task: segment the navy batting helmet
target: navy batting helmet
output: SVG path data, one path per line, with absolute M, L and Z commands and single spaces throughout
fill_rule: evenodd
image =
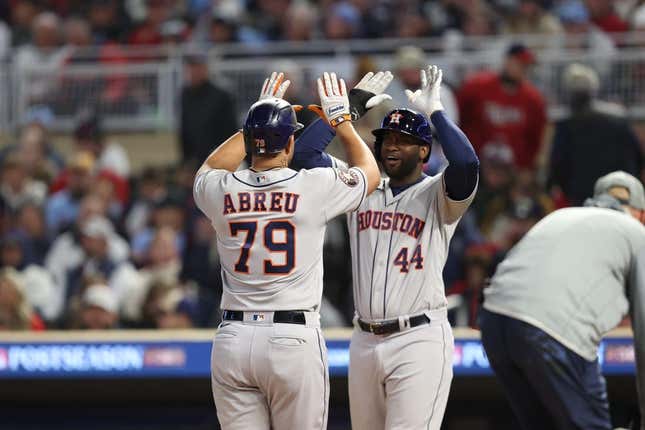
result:
M 243 128 L 244 140 L 247 151 L 257 154 L 266 154 L 279 152 L 287 146 L 290 136 L 303 127 L 303 125 L 297 122 L 295 111 L 289 103 L 282 99 L 274 98 L 269 98 L 257 102 L 250 107 Z
M 420 145 L 427 145 L 431 148 L 432 140 L 432 133 L 430 125 L 425 116 L 410 109 L 400 108 L 389 112 L 383 119 L 380 128 L 372 131 L 372 133 L 376 138 L 374 147 L 376 158 L 380 160 L 380 155 L 384 132 L 391 131 L 397 132 L 414 137 Z M 431 153 L 429 153 L 423 161 L 427 162 Z

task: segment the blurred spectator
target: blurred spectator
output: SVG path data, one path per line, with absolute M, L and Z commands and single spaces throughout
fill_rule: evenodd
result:
M 40 14 L 34 19 L 32 27 L 32 39 L 31 43 L 20 47 L 15 55 L 14 66 L 21 76 L 27 76 L 29 80 L 28 90 L 28 99 L 30 104 L 46 102 L 53 97 L 56 81 L 55 77 L 63 63 L 67 53 L 61 42 L 61 25 L 58 17 L 49 11 Z
M 188 225 L 186 233 L 187 238 L 185 250 L 182 254 L 182 266 L 181 279 L 193 281 L 198 285 L 198 312 L 197 317 L 193 319 L 198 326 L 216 326 L 220 321 L 220 313 L 219 306 L 222 293 L 222 285 L 221 270 L 218 253 L 214 241 L 215 233 L 209 220 L 197 209 L 193 207 L 192 217 Z
M 128 43 L 134 45 L 158 45 L 162 43 L 163 39 L 161 31 L 163 23 L 171 17 L 170 3 L 169 0 L 145 0 L 145 18 L 143 22 L 134 29 L 128 38 Z
M 496 250 L 492 244 L 475 244 L 470 246 L 465 250 L 464 257 L 464 263 L 463 278 L 456 282 L 447 291 L 448 297 L 455 295 L 461 296 L 460 305 L 451 312 L 451 321 L 454 326 L 467 326 L 473 328 L 477 328 L 477 323 L 478 311 L 480 306 L 482 291 L 489 276 L 491 263 Z
M 492 200 L 501 195 L 508 195 L 515 181 L 516 175 L 513 168 L 514 163 L 512 150 L 507 145 L 499 144 L 492 144 L 486 146 L 482 151 L 481 157 L 480 178 L 478 186 L 477 195 L 471 207 L 476 215 L 476 219 L 480 221 L 484 220 L 487 211 Z
M 33 258 L 33 251 L 30 247 L 30 244 L 25 235 L 19 232 L 14 232 L 4 235 L 0 240 L 0 267 L 9 268 L 13 269 L 20 275 L 23 282 L 22 292 L 25 299 L 33 309 L 37 310 L 41 316 L 50 321 L 54 319 L 56 310 L 54 306 L 57 292 L 57 288 L 51 275 L 43 267 L 36 264 Z
M 306 41 L 314 39 L 316 35 L 317 22 L 319 18 L 317 9 L 311 4 L 307 2 L 293 2 L 286 11 L 284 18 L 282 20 L 282 33 L 284 40 L 293 41 Z M 273 69 L 277 71 L 282 69 Z
M 495 217 L 488 233 L 488 239 L 499 249 L 494 264 L 502 260 L 510 249 L 525 235 L 528 230 L 553 209 L 551 202 L 541 193 L 533 193 L 522 195 L 512 195 L 504 212 Z
M 161 281 L 172 284 L 179 283 L 182 266 L 180 249 L 177 244 L 176 233 L 173 229 L 167 227 L 157 230 L 142 259 L 141 267 L 138 271 L 133 265 L 122 265 L 115 273 L 110 283 L 118 297 L 120 313 L 125 320 L 137 324 L 141 322 L 143 306 L 148 290 L 154 282 Z
M 46 126 L 39 122 L 29 122 L 21 129 L 17 146 L 12 145 L 7 148 L 7 153 L 15 152 L 21 160 L 30 177 L 48 184 L 60 171 L 64 165 L 64 161 L 61 155 L 50 144 Z
M 128 23 L 127 18 L 123 10 L 123 2 L 116 0 L 88 0 L 88 10 L 87 15 L 92 31 L 92 38 L 95 44 L 102 44 L 109 41 L 116 42 L 120 39 L 125 32 L 126 27 Z
M 412 3 L 412 4 L 399 10 L 395 16 L 394 27 L 395 32 L 391 36 L 401 38 L 420 38 L 429 36 L 431 31 L 430 23 L 424 14 L 420 3 Z
M 151 213 L 155 205 L 166 198 L 168 191 L 163 170 L 153 167 L 149 167 L 144 170 L 142 174 L 138 179 L 138 187 L 136 191 L 136 195 L 125 219 L 125 228 L 129 236 L 133 237 L 145 229 L 148 225 Z
M 24 204 L 31 203 L 38 205 L 43 205 L 47 192 L 47 187 L 43 182 L 32 179 L 29 175 L 24 163 L 23 163 L 19 154 L 10 154 L 4 158 L 2 165 L 2 170 L 0 174 L 0 199 L 2 199 L 6 207 L 14 211 Z
M 238 42 L 238 25 L 237 21 L 231 18 L 222 16 L 216 16 L 212 18 L 209 30 L 209 41 L 214 44 Z
M 162 43 L 166 45 L 173 45 L 177 46 L 186 41 L 190 33 L 189 28 L 186 23 L 182 20 L 178 19 L 172 19 L 167 21 L 162 24 L 161 29 Z
M 483 243 L 485 240 L 479 228 L 474 210 L 468 210 L 463 216 L 458 224 L 449 246 L 448 254 L 442 275 L 444 281 L 444 285 L 449 289 L 457 281 L 463 277 L 465 266 L 464 256 L 467 249 L 472 246 Z
M 26 299 L 24 292 L 25 286 L 25 282 L 19 274 L 12 268 L 5 268 L 0 270 L 0 331 L 7 330 L 34 330 L 39 331 L 45 329 L 45 325 Z
M 130 163 L 126 152 L 121 145 L 112 141 L 106 141 L 103 130 L 101 119 L 98 113 L 91 109 L 81 112 L 77 120 L 74 136 L 76 149 L 80 151 L 88 151 L 92 153 L 96 160 L 98 170 L 111 172 L 124 179 L 129 178 L 130 172 Z
M 127 97 L 128 83 L 127 76 L 114 72 L 107 75 L 92 73 L 75 73 L 64 78 L 61 84 L 60 94 L 56 104 L 57 111 L 68 114 L 74 114 L 87 105 L 88 101 L 101 105 L 102 109 L 108 111 L 117 108 L 125 109 L 124 103 L 117 107 L 116 104 L 124 101 Z M 123 64 L 127 62 L 120 46 L 108 41 L 97 46 L 92 39 L 91 28 L 87 20 L 80 18 L 70 18 L 65 23 L 65 34 L 68 53 L 65 64 L 94 64 L 98 63 L 105 66 Z
M 629 25 L 616 13 L 614 2 L 603 0 L 585 0 L 585 4 L 589 12 L 592 22 L 600 29 L 608 33 L 615 33 L 624 32 L 629 30 Z
M 186 57 L 186 67 L 187 85 L 183 87 L 181 94 L 181 112 L 179 136 L 183 163 L 193 163 L 195 170 L 215 148 L 219 142 L 223 142 L 239 129 L 239 123 L 237 119 L 234 99 L 227 91 L 214 85 L 209 79 L 209 73 L 206 55 L 193 53 Z
M 486 146 L 494 143 L 507 145 L 512 149 L 515 165 L 523 169 L 532 169 L 535 165 L 536 157 L 540 148 L 546 124 L 546 104 L 538 89 L 527 80 L 530 67 L 536 62 L 533 53 L 523 45 L 517 43 L 509 46 L 500 72 L 485 71 L 474 74 L 463 83 L 457 94 L 462 128 L 480 156 Z
M 77 218 L 80 201 L 88 192 L 92 186 L 94 177 L 93 171 L 95 162 L 92 154 L 86 151 L 82 151 L 74 154 L 69 163 L 66 174 L 66 187 L 58 191 L 49 198 L 46 204 L 45 213 L 48 230 L 52 236 L 65 229 Z
M 103 284 L 90 284 L 83 292 L 77 307 L 71 316 L 71 328 L 76 329 L 103 330 L 118 328 L 117 300 L 115 295 L 111 288 Z
M 643 167 L 643 155 L 640 142 L 625 115 L 623 107 L 599 101 L 597 97 L 600 84 L 598 76 L 592 68 L 575 63 L 567 67 L 563 75 L 563 85 L 568 97 L 570 111 L 566 117 L 556 122 L 551 151 L 549 167 L 549 185 L 555 194 L 562 192 L 567 202 L 572 205 L 581 205 L 585 199 L 592 195 L 595 181 L 600 177 L 613 171 L 623 170 L 639 178 Z
M 361 20 L 360 27 L 362 31 L 360 36 L 368 38 L 379 38 L 394 30 L 393 27 L 395 17 L 389 0 L 351 0 L 352 5 L 358 10 Z M 436 2 L 431 3 L 436 4 Z
M 482 0 L 465 0 L 452 0 L 453 2 L 462 4 L 463 9 L 466 13 L 462 16 L 462 20 L 460 28 L 460 32 L 465 36 L 489 36 L 497 33 L 497 25 L 498 18 L 493 10 L 487 3 Z
M 188 294 L 177 284 L 161 282 L 155 282 L 150 286 L 142 306 L 143 324 L 143 328 L 172 329 L 185 329 L 194 327 L 194 321 L 197 305 L 194 299 Z
M 290 0 L 258 0 L 253 2 L 255 7 L 251 12 L 251 25 L 268 40 L 279 40 L 282 38 L 281 29 L 281 22 L 292 1 Z
M 520 0 L 507 18 L 501 32 L 513 34 L 537 34 L 552 35 L 561 34 L 563 31 L 562 25 L 556 17 L 548 11 L 548 5 L 552 2 L 549 0 Z
M 645 1 L 641 0 L 638 0 L 630 9 L 628 13 L 624 16 L 628 17 L 631 30 L 636 31 L 643 31 L 645 28 Z
M 12 227 L 23 235 L 24 244 L 30 249 L 30 256 L 29 261 L 35 264 L 42 265 L 50 245 L 50 240 L 47 234 L 44 212 L 43 207 L 28 203 L 21 206 L 15 215 L 15 225 Z
M 80 226 L 80 244 L 85 258 L 76 265 L 69 268 L 67 272 L 64 286 L 66 301 L 68 304 L 71 297 L 81 294 L 83 287 L 90 277 L 100 277 L 103 279 L 109 280 L 117 271 L 123 263 L 110 252 L 109 241 L 115 234 L 112 224 L 107 218 L 99 216 L 94 216 Z
M 186 238 L 184 230 L 185 224 L 185 202 L 175 194 L 171 194 L 160 200 L 155 203 L 150 214 L 147 227 L 131 237 L 132 259 L 135 263 L 139 264 L 143 261 L 158 230 L 162 228 L 170 228 L 175 234 L 177 247 L 181 253 L 185 250 Z
M 511 247 L 520 239 L 524 232 L 523 226 L 528 223 L 537 221 L 543 216 L 551 212 L 554 208 L 554 203 L 538 184 L 534 177 L 523 178 L 519 175 L 512 175 L 513 180 L 511 185 L 505 193 L 502 189 L 488 201 L 487 205 L 482 208 L 482 215 L 479 220 L 481 231 L 488 241 L 492 242 L 505 253 Z
M 56 301 L 54 305 L 57 318 L 61 315 L 66 300 L 65 287 L 68 282 L 68 275 L 72 269 L 81 265 L 88 257 L 81 243 L 82 239 L 81 229 L 92 218 L 104 218 L 106 214 L 106 208 L 102 199 L 90 193 L 82 200 L 77 218 L 69 230 L 55 238 L 45 258 L 45 266 L 52 275 L 59 289 Z M 121 262 L 128 258 L 130 251 L 128 243 L 113 230 L 108 239 L 108 252 L 112 261 Z
M 350 39 L 361 34 L 362 28 L 360 27 L 361 19 L 359 11 L 350 3 L 346 1 L 342 1 L 337 3 L 332 4 L 324 16 L 324 27 L 323 29 L 325 38 L 331 40 L 339 40 Z
M 33 22 L 39 11 L 37 0 L 16 0 L 11 6 L 11 41 L 13 46 L 21 46 L 30 42 L 31 38 L 31 30 Z
M 555 11 L 563 25 L 566 34 L 563 40 L 563 47 L 569 51 L 574 50 L 593 53 L 595 57 L 603 59 L 593 63 L 595 67 L 602 77 L 608 77 L 611 70 L 611 64 L 608 60 L 616 51 L 614 43 L 608 35 L 596 27 L 592 22 L 588 11 L 582 0 L 566 0 L 559 4 Z
M 11 47 L 11 29 L 4 21 L 0 20 L 0 60 L 4 60 L 9 54 L 9 51 Z

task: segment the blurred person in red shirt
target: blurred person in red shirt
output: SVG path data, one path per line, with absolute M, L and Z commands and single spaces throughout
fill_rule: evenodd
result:
M 605 32 L 610 33 L 619 33 L 629 31 L 629 25 L 617 13 L 615 9 L 615 2 L 604 0 L 585 0 L 585 4 L 589 12 L 591 19 L 594 24 Z
M 131 33 L 128 39 L 128 44 L 139 45 L 159 45 L 163 43 L 162 28 L 162 24 L 171 17 L 171 12 L 169 0 L 145 0 L 146 12 L 145 20 Z
M 531 67 L 536 61 L 532 52 L 522 44 L 517 43 L 509 46 L 500 72 L 487 71 L 480 72 L 467 79 L 457 93 L 461 125 L 479 155 L 486 145 L 495 143 L 508 145 L 512 149 L 516 167 L 531 170 L 535 165 L 536 157 L 540 148 L 547 120 L 545 102 L 539 90 L 526 79 Z

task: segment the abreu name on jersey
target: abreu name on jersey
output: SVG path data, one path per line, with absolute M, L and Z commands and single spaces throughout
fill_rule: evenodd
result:
M 235 199 L 228 193 L 224 195 L 223 216 L 240 212 L 279 212 L 294 213 L 297 209 L 299 194 L 288 192 L 238 192 Z
M 418 238 L 425 226 L 425 221 L 410 215 L 404 213 L 366 210 L 358 213 L 357 219 L 359 232 L 369 228 L 377 230 L 391 230 L 397 232 L 405 233 L 414 238 Z

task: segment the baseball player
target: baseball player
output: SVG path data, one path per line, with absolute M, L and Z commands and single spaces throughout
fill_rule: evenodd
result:
M 317 83 L 322 108 L 348 154 L 350 169 L 329 168 L 295 171 L 287 167 L 294 154 L 294 132 L 299 128 L 293 107 L 281 98 L 290 83 L 274 73 L 264 84 L 259 101 L 251 106 L 242 131 L 233 135 L 209 156 L 197 173 L 194 185 L 195 202 L 210 220 L 217 234 L 217 246 L 222 267 L 223 291 L 222 302 L 223 320 L 213 342 L 212 359 L 212 387 L 219 420 L 223 429 L 326 429 L 329 387 L 325 345 L 319 326 L 319 313 L 323 280 L 322 247 L 327 220 L 345 212 L 355 210 L 379 182 L 378 167 L 370 150 L 354 130 L 344 81 L 326 73 Z M 236 172 L 247 151 L 253 156 L 251 168 Z
M 598 361 L 598 349 L 602 336 L 620 323 L 629 312 L 631 316 L 638 373 L 637 385 L 640 397 L 641 416 L 645 416 L 645 378 L 642 365 L 645 361 L 645 230 L 645 193 L 639 179 L 619 170 L 596 180 L 593 198 L 586 201 L 585 206 L 561 209 L 545 217 L 526 234 L 498 267 L 489 287 L 484 289 L 484 303 L 480 318 L 482 341 L 491 365 L 506 394 L 521 429 L 586 429 L 612 430 L 605 382 Z
M 350 347 L 349 390 L 352 427 L 357 430 L 402 429 L 439 429 L 443 418 L 452 377 L 453 336 L 447 317 L 442 271 L 447 256 L 449 242 L 460 218 L 474 198 L 478 179 L 478 160 L 467 138 L 446 115 L 440 100 L 441 71 L 435 65 L 421 71 L 422 88 L 414 92 L 406 89 L 407 99 L 424 114 L 406 109 L 395 109 L 386 115 L 380 128 L 372 132 L 376 137 L 374 151 L 388 177 L 382 180 L 376 191 L 362 202 L 357 211 L 348 214 L 348 220 L 354 280 L 355 328 Z M 449 164 L 445 171 L 434 177 L 423 175 L 423 165 L 429 158 L 432 139 L 428 117 L 432 121 Z M 313 157 L 318 164 L 333 163 L 330 156 Z

